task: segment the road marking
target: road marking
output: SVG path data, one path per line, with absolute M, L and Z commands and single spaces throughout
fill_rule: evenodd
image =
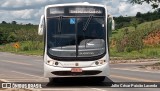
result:
M 156 72 L 144 70 L 133 69 L 121 68 L 110 68 L 112 69 L 121 70 L 134 71 L 142 72 L 155 73 L 160 73 L 160 71 L 154 71 Z
M 136 78 L 124 76 L 116 75 L 109 75 L 112 77 L 124 79 L 134 80 L 138 81 L 149 82 L 160 82 L 160 81 L 156 80 L 158 81 L 153 80 L 149 80 L 140 78 Z
M 43 62 L 43 59 L 39 60 L 34 59 L 36 60 L 33 61 Z
M 99 91 L 108 91 L 106 90 L 105 90 L 97 88 L 89 88 L 91 89 Z
M 5 82 L 10 82 L 8 80 L 4 79 L 0 79 L 0 81 Z
M 102 91 L 108 91 L 106 90 L 105 90 L 97 88 L 91 88 L 88 86 L 84 86 L 86 87 L 93 90 Z
M 41 88 L 43 89 L 38 89 L 42 91 L 43 90 L 50 91 L 48 90 L 55 91 L 80 91 L 77 89 L 72 89 L 74 88 L 69 89 L 63 88 L 65 89 L 56 89 L 52 88 L 54 89 L 50 88 Z
M 44 78 L 44 77 L 33 75 L 21 72 L 15 71 L 10 71 L 12 72 L 20 74 L 26 75 L 38 78 Z
M 5 62 L 17 64 L 24 65 L 28 65 L 26 66 L 31 65 L 33 64 L 31 64 L 25 63 L 12 61 L 4 60 L 0 60 L 0 61 Z

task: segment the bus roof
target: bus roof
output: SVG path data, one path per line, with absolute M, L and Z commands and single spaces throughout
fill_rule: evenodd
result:
M 50 7 L 55 7 L 68 6 L 92 6 L 105 7 L 104 5 L 100 4 L 93 4 L 86 2 L 80 2 L 78 3 L 70 3 L 58 4 L 48 5 L 45 7 L 46 9 Z

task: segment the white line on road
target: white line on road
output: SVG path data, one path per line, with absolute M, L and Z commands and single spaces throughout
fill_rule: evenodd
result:
M 142 72 L 155 73 L 160 73 L 160 71 L 154 71 L 156 72 L 152 71 L 142 70 L 134 69 L 136 68 L 133 69 L 129 68 L 131 69 L 123 68 L 110 68 L 112 69 L 121 70 L 134 71 Z
M 108 91 L 106 90 L 105 90 L 97 88 L 92 88 L 88 86 L 84 86 L 90 89 L 92 89 L 92 91 L 94 90 L 99 91 Z
M 4 79 L 0 79 L 0 81 L 5 82 L 10 82 L 8 80 Z
M 0 60 L 1 62 L 5 62 L 17 64 L 24 65 L 33 65 L 31 64 L 20 62 L 12 61 L 4 60 Z
M 33 61 L 43 62 L 43 59 L 39 60 L 34 59 L 36 60 Z
M 50 88 L 43 88 L 38 90 L 45 91 L 45 90 L 48 91 L 81 91 L 78 89 L 72 89 L 74 88 L 69 89 L 63 88 L 65 89 L 56 89 L 52 88 L 54 89 Z
M 26 75 L 38 78 L 44 78 L 44 77 L 33 75 L 21 72 L 15 71 L 10 71 L 12 72 L 20 74 Z
M 97 88 L 89 88 L 97 91 L 108 91 L 106 90 L 105 90 Z

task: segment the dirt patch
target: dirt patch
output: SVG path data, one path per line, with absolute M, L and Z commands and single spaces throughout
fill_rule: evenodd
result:
M 147 66 L 146 69 L 149 70 L 160 70 L 160 66 Z
M 160 62 L 157 62 L 157 63 L 150 65 L 146 65 L 139 67 L 142 68 L 149 70 L 158 70 L 159 72 L 160 68 Z
M 148 62 L 155 61 L 159 61 L 159 59 L 136 59 L 134 60 L 111 60 L 110 62 L 111 64 L 124 63 L 130 63 L 143 62 Z
M 160 35 L 159 37 L 160 33 L 160 30 L 156 30 L 158 31 L 152 32 L 147 36 L 143 39 L 144 44 L 146 45 L 153 46 L 159 44 L 160 44 Z

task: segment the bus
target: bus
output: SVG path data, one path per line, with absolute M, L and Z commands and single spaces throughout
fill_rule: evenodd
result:
M 108 14 L 106 6 L 99 4 L 93 4 L 85 2 L 83 3 L 71 3 L 63 4 L 47 5 L 45 8 L 44 13 L 41 17 L 38 32 L 39 35 L 43 35 L 44 37 L 44 77 L 49 78 L 49 82 L 50 81 L 55 78 L 74 77 L 87 78 L 97 79 L 100 81 L 104 81 L 105 78 L 110 75 L 109 64 L 109 37 L 111 33 L 111 30 L 115 29 L 114 28 L 114 21 L 112 16 Z

